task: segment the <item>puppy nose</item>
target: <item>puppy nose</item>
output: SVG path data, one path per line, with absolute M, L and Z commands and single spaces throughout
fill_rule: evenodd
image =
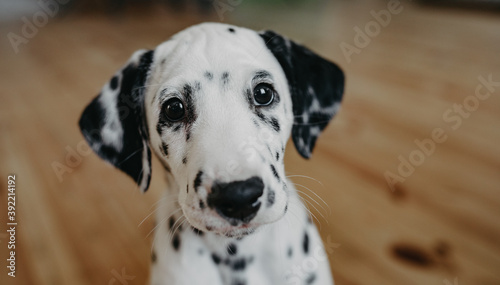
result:
M 215 183 L 212 187 L 212 192 L 208 195 L 207 200 L 208 205 L 213 208 L 223 217 L 229 220 L 233 220 L 235 219 L 247 223 L 257 214 L 261 204 L 257 199 L 263 195 L 264 184 L 261 178 L 257 177 L 253 177 L 246 180 L 227 183 Z

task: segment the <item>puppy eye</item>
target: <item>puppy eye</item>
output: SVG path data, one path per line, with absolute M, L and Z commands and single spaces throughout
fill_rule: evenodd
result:
M 184 117 L 185 113 L 185 109 L 182 101 L 178 98 L 171 98 L 165 103 L 163 107 L 164 113 L 166 115 L 167 119 L 173 122 L 181 120 Z
M 256 105 L 262 106 L 266 106 L 271 104 L 274 100 L 275 94 L 274 90 L 270 85 L 265 83 L 262 83 L 257 85 L 254 89 L 254 99 L 256 103 Z

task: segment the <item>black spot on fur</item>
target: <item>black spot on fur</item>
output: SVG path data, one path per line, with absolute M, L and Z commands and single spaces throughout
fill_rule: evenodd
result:
M 194 181 L 194 188 L 196 193 L 198 191 L 198 187 L 200 187 L 202 182 L 201 180 L 203 173 L 201 170 L 197 173 L 195 180 Z
M 199 229 L 192 227 L 193 232 L 197 235 L 199 236 L 203 236 L 204 234 L 204 232 L 199 230 Z
M 230 284 L 233 285 L 245 285 L 247 284 L 245 280 L 232 280 L 234 281 Z
M 199 204 L 200 209 L 204 209 L 206 207 L 205 203 L 201 200 L 200 199 Z
M 232 243 L 228 245 L 227 250 L 229 255 L 235 255 L 237 252 L 237 246 L 233 243 Z
M 186 188 L 186 192 L 189 193 L 189 185 L 187 185 Z
M 151 255 L 151 259 L 152 263 L 155 263 L 157 259 L 157 257 L 155 251 L 153 251 Z
M 293 250 L 291 246 L 288 248 L 288 250 L 287 254 L 290 259 L 293 255 Z
M 194 85 L 195 92 L 196 91 L 200 91 L 201 89 L 201 82 L 197 81 L 196 81 Z
M 165 125 L 163 122 L 159 121 L 156 127 L 157 132 L 161 137 L 162 135 L 163 128 Z
M 273 151 L 271 149 L 269 145 L 267 145 L 267 149 L 271 155 L 273 155 Z
M 170 217 L 169 222 L 169 229 L 173 229 L 173 227 L 175 222 L 173 217 Z
M 235 30 L 233 28 L 229 28 L 228 31 L 232 33 L 235 33 Z
M 305 232 L 303 240 L 303 249 L 305 254 L 308 254 L 309 250 L 309 237 L 307 233 L 308 232 Z
M 229 74 L 228 72 L 224 72 L 222 75 L 221 79 L 222 81 L 222 83 L 224 86 L 228 84 L 229 82 Z
M 253 80 L 257 82 L 262 80 L 263 79 L 272 78 L 271 74 L 268 72 L 264 70 L 260 70 L 256 72 L 253 78 Z
M 280 156 L 279 151 L 278 153 L 277 151 L 275 156 L 277 161 L 279 161 Z
M 270 119 L 270 123 L 273 128 L 276 132 L 279 132 L 280 130 L 280 125 L 277 119 L 273 117 Z
M 275 192 L 269 189 L 267 197 L 267 206 L 269 207 L 273 205 L 275 201 Z
M 258 120 L 252 119 L 252 121 L 256 127 L 259 127 L 259 123 L 256 121 Z
M 241 271 L 245 269 L 246 267 L 246 262 L 245 258 L 241 258 L 234 261 L 232 265 L 232 269 L 236 271 Z
M 175 234 L 172 241 L 172 245 L 175 250 L 178 250 L 180 246 L 180 244 L 181 242 L 178 234 Z
M 315 273 L 311 273 L 307 278 L 306 281 L 305 279 L 307 285 L 313 284 L 313 283 L 316 279 L 316 275 Z
M 267 118 L 264 114 L 259 111 L 256 111 L 256 114 L 262 122 L 267 123 L 268 123 L 268 119 Z
M 189 141 L 190 139 L 191 134 L 189 130 L 186 134 L 186 141 Z
M 208 71 L 206 71 L 204 75 L 208 80 L 212 80 L 213 78 L 213 73 L 212 73 Z
M 288 209 L 288 205 L 289 204 L 285 205 L 284 213 L 286 213 Z
M 116 90 L 118 86 L 118 78 L 115 74 L 115 77 L 114 75 L 110 82 L 110 87 L 112 90 Z
M 160 147 L 162 153 L 164 156 L 168 156 L 168 145 L 164 142 L 162 142 L 161 147 L 161 149 Z
M 182 162 L 184 164 L 188 163 L 187 162 L 187 157 L 183 157 Z
M 274 176 L 275 176 L 278 181 L 279 182 L 280 182 L 280 178 L 278 173 L 274 166 L 274 165 L 271 164 L 270 166 Z
M 220 264 L 221 260 L 221 258 L 217 255 L 214 253 L 213 252 L 211 256 L 213 261 L 215 264 Z
M 260 120 L 261 121 L 266 124 L 270 126 L 274 130 L 277 132 L 281 131 L 280 130 L 280 126 L 279 121 L 275 118 L 273 117 L 269 118 L 264 115 L 261 111 L 260 108 L 255 108 L 254 112 Z
M 165 127 L 170 128 L 174 126 L 175 125 L 174 131 L 178 131 L 179 130 L 181 126 L 180 122 L 172 122 L 167 118 L 165 113 L 163 111 L 160 113 L 160 117 L 156 127 L 156 130 L 159 135 L 162 136 L 163 132 L 163 130 Z M 164 109 L 163 107 L 162 110 Z
M 252 90 L 250 89 L 246 89 L 244 92 L 248 103 L 250 107 L 251 106 L 254 110 L 255 108 L 253 94 Z
M 186 118 L 185 118 L 188 130 L 188 134 L 192 124 L 194 123 L 197 117 L 197 116 L 194 104 L 193 95 L 193 89 L 190 84 L 185 84 L 183 88 L 184 98 L 185 96 L 186 112 Z

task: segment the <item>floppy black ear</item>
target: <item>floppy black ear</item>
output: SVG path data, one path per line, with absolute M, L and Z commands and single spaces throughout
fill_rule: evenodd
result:
M 259 33 L 263 39 L 267 47 L 273 54 L 280 64 L 287 78 L 292 99 L 294 118 L 294 124 L 292 130 L 292 139 L 299 153 L 305 158 L 309 158 L 319 135 L 339 109 L 344 87 L 344 75 L 341 69 L 335 64 L 319 56 L 305 47 L 297 44 L 290 40 L 279 35 L 272 31 L 264 31 Z
M 146 191 L 149 186 L 151 174 L 151 158 L 144 106 L 144 91 L 154 53 L 153 51 L 141 50 L 134 53 L 125 66 L 102 88 L 101 92 L 85 109 L 80 119 L 79 124 L 82 134 L 93 150 L 102 158 L 132 177 L 142 191 Z

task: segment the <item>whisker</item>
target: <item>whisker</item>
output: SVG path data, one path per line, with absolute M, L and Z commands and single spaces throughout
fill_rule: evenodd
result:
M 298 197 L 299 200 L 290 201 L 291 204 L 295 204 L 296 205 L 300 208 L 304 210 L 310 219 L 312 219 L 312 216 L 310 215 L 313 215 L 311 211 L 304 205 L 303 198 L 299 196 Z M 296 215 L 294 215 L 299 222 L 302 220 Z M 302 204 L 301 202 L 302 200 Z
M 185 215 L 180 215 L 182 216 L 179 216 L 172 226 L 171 230 L 170 228 L 169 231 L 172 235 L 176 232 L 175 231 L 176 227 L 178 223 L 184 216 Z
M 303 175 L 297 175 L 293 174 L 295 175 L 288 175 L 285 177 L 295 177 L 306 178 L 314 181 L 318 183 L 324 187 L 324 184 L 320 181 L 319 180 L 309 176 Z
M 174 229 L 171 233 L 168 244 L 171 244 L 174 238 L 177 231 L 182 228 L 182 225 L 187 222 L 187 220 L 184 215 L 181 215 L 178 220 L 182 218 L 184 218 L 184 220 L 177 225 L 177 227 L 176 228 L 174 223 Z
M 177 212 L 183 209 L 180 208 L 178 209 L 171 214 L 172 215 L 167 216 L 160 221 L 147 235 L 146 238 L 157 228 L 163 223 Z
M 158 204 L 167 198 L 169 196 L 163 196 L 150 206 L 149 210 L 151 210 L 154 206 Z
M 140 86 L 135 87 L 131 90 L 134 91 L 145 88 L 150 87 L 162 85 L 162 83 L 158 83 L 156 84 L 151 84 Z
M 300 220 L 296 213 L 291 209 L 289 209 L 288 212 L 290 212 L 291 215 L 300 222 Z M 295 203 L 291 201 L 290 204 L 291 204 Z M 301 204 L 297 202 L 297 205 L 299 205 Z M 290 206 L 289 208 L 291 208 Z
M 183 217 L 184 219 L 184 215 L 182 214 L 175 222 L 172 226 L 172 227 L 169 231 L 171 239 L 172 238 L 176 231 L 183 222 L 179 223 L 180 222 Z
M 161 208 L 167 205 L 168 204 L 165 204 L 158 206 L 155 210 L 151 211 L 151 213 L 146 216 L 139 224 L 138 227 L 140 227 L 145 221 L 147 219 L 154 213 L 160 209 Z
M 313 205 L 315 204 L 312 204 L 309 200 L 305 199 L 302 200 L 306 203 L 308 204 L 306 205 L 310 205 L 327 223 L 327 224 L 329 223 L 325 216 Z
M 312 220 L 313 217 L 317 222 L 319 225 L 321 230 L 321 224 L 318 218 L 312 212 L 308 207 L 308 203 L 307 205 L 306 200 L 299 196 L 298 196 L 302 201 L 304 203 L 300 204 L 299 202 L 299 206 L 303 207 L 303 208 Z
M 297 115 L 292 116 L 295 118 L 326 118 L 328 116 L 335 115 L 336 112 L 326 113 L 326 112 L 322 114 L 315 114 L 303 115 L 305 114 Z
M 318 198 L 328 209 L 328 213 L 330 216 L 332 211 L 331 208 L 326 202 L 326 201 L 313 191 L 309 188 L 303 185 L 297 183 L 293 183 L 294 185 L 302 187 L 302 188 L 306 189 Z M 307 196 L 325 210 L 326 213 L 326 209 L 321 205 L 312 197 L 306 194 L 305 192 L 301 191 L 300 192 Z M 295 190 L 299 191 L 298 189 Z
M 179 208 L 173 212 L 165 218 L 163 219 L 162 219 L 161 223 L 162 223 L 167 219 L 168 219 L 173 216 L 178 212 L 182 210 L 182 208 Z M 152 244 L 151 251 L 152 252 L 154 248 L 154 243 L 155 245 L 156 237 L 159 236 L 155 234 Z M 154 231 L 154 230 L 155 229 L 151 230 Z
M 323 120 L 325 121 L 320 121 L 305 123 L 301 123 L 293 122 L 293 125 L 296 126 L 303 126 L 316 125 L 328 123 L 331 120 Z
M 318 202 L 312 197 L 303 191 L 297 189 L 297 192 L 302 194 L 303 195 L 307 197 L 312 201 L 316 203 L 323 211 L 327 212 L 326 208 L 321 204 Z M 297 186 L 301 186 L 303 185 L 299 185 Z
M 178 194 L 173 194 L 169 195 L 166 195 L 162 197 L 156 202 L 151 206 L 149 210 L 151 210 L 154 206 L 158 204 L 164 200 L 166 200 L 173 197 L 178 197 Z M 159 206 L 144 218 L 138 226 L 139 227 L 143 224 L 146 219 L 150 217 L 153 213 L 157 211 L 161 208 L 166 206 L 170 204 L 165 203 L 165 204 Z M 180 210 L 178 208 L 178 210 L 174 212 L 174 213 Z
M 144 168 L 142 168 L 138 176 L 139 177 L 141 177 L 144 171 Z M 136 188 L 135 193 L 137 193 L 140 189 L 140 185 L 138 184 Z
M 162 197 L 157 201 L 153 204 L 151 206 L 149 210 L 150 210 L 156 205 L 164 200 L 170 200 L 172 198 L 176 198 L 172 200 L 177 200 L 178 196 L 178 193 L 172 193 L 167 195 L 162 195 Z
M 117 163 L 117 166 L 121 166 L 121 164 L 122 164 L 129 159 L 134 155 L 138 153 L 140 151 L 144 149 L 142 147 L 138 149 L 132 153 L 123 160 L 121 162 Z

